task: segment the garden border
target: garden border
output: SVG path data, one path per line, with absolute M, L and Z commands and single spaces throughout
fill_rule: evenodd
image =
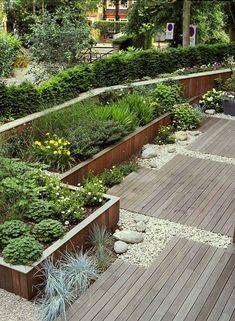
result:
M 171 118 L 170 113 L 167 113 L 157 118 L 148 124 L 142 127 L 140 127 L 132 133 L 127 136 L 120 141 L 113 145 L 108 147 L 96 154 L 91 158 L 87 160 L 80 163 L 64 173 L 59 175 L 60 179 L 65 183 L 72 185 L 76 185 L 81 182 L 87 176 L 89 172 L 93 172 L 95 174 L 101 173 L 104 169 L 109 168 L 113 166 L 128 160 L 134 155 L 138 153 L 142 148 L 145 144 L 153 142 L 160 127 L 171 124 Z
M 105 194 L 105 197 L 108 201 L 71 230 L 65 234 L 63 238 L 58 240 L 45 250 L 40 260 L 36 262 L 31 266 L 13 265 L 6 263 L 1 256 L 0 259 L 0 288 L 13 293 L 29 300 L 33 298 L 37 293 L 37 287 L 42 281 L 39 270 L 43 261 L 49 257 L 52 257 L 54 261 L 58 260 L 61 256 L 61 253 L 66 250 L 73 251 L 75 247 L 85 248 L 87 245 L 87 240 L 92 224 L 96 223 L 100 226 L 106 226 L 107 230 L 111 232 L 114 232 L 119 219 L 119 214 L 120 202 L 118 197 Z M 70 186 L 71 189 L 77 189 L 73 186 Z
M 224 80 L 228 79 L 232 73 L 230 69 L 221 69 L 221 70 L 196 73 L 186 75 L 169 77 L 163 78 L 157 78 L 149 80 L 132 82 L 132 83 L 120 85 L 116 85 L 108 87 L 97 88 L 81 94 L 77 97 L 59 105 L 46 109 L 42 111 L 31 114 L 0 126 L 0 136 L 3 136 L 15 130 L 21 132 L 35 120 L 46 115 L 46 114 L 66 108 L 71 106 L 86 99 L 91 98 L 98 96 L 103 93 L 111 90 L 115 90 L 135 87 L 160 83 L 169 80 L 178 81 L 182 84 L 183 88 L 183 92 L 186 98 L 198 98 L 208 90 L 213 89 L 213 83 L 216 75 Z

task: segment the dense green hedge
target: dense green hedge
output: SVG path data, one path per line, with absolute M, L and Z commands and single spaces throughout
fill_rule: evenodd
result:
M 170 73 L 180 68 L 217 62 L 221 62 L 229 56 L 235 56 L 235 42 L 228 44 L 202 45 L 186 48 L 172 48 L 164 50 L 153 49 L 144 51 L 128 52 L 118 53 L 95 62 L 94 64 L 84 64 L 62 72 L 37 86 L 26 83 L 16 86 L 7 87 L 3 84 L 0 84 L 0 114 L 10 114 L 16 117 L 22 116 L 64 101 L 68 100 L 77 96 L 82 92 L 86 91 L 91 88 L 114 85 L 130 80 L 140 79 L 146 76 L 155 77 L 159 74 L 164 73 Z
M 12 70 L 13 66 L 14 63 L 19 52 L 20 46 L 21 46 L 21 42 L 16 38 L 12 35 L 4 32 L 0 32 L 0 77 L 5 77 L 9 76 Z

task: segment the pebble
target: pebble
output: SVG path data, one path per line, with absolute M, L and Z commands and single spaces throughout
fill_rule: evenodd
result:
M 122 241 L 116 241 L 114 244 L 114 249 L 115 253 L 120 254 L 125 253 L 128 249 L 128 244 Z
M 192 227 L 175 223 L 169 221 L 152 217 L 148 217 L 148 221 L 146 224 L 146 231 L 145 236 L 142 242 L 138 244 L 129 244 L 128 251 L 118 256 L 125 261 L 145 267 L 149 267 L 152 263 L 165 247 L 170 240 L 175 236 L 203 243 L 220 248 L 226 248 L 232 243 L 232 239 L 226 236 L 218 234 Z M 124 230 L 126 229 L 134 231 L 136 230 L 136 214 L 122 209 L 120 212 L 120 220 L 119 224 Z M 138 217 L 143 216 L 143 221 L 146 216 L 138 213 Z
M 179 141 L 186 141 L 188 138 L 187 132 L 183 131 L 178 131 L 177 133 L 176 131 L 174 135 L 176 140 Z
M 209 115 L 214 115 L 215 114 L 215 110 L 213 109 L 209 109 L 205 110 L 205 113 Z
M 153 147 L 150 145 L 146 146 L 145 146 L 141 156 L 143 159 L 147 159 L 152 158 L 157 156 L 157 152 L 154 147 Z
M 134 231 L 126 229 L 121 231 L 116 231 L 113 235 L 116 240 L 119 240 L 129 244 L 133 244 L 142 242 L 143 240 L 143 235 L 141 233 Z
M 169 154 L 170 153 L 174 153 L 176 150 L 177 149 L 173 146 L 169 146 L 167 150 Z
M 136 230 L 139 232 L 145 232 L 146 230 L 146 224 L 142 221 L 141 221 L 137 223 L 136 226 Z

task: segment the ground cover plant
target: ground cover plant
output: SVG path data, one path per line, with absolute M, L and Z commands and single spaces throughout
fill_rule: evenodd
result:
M 109 92 L 108 99 L 104 104 L 105 96 L 97 103 L 91 100 L 73 106 L 68 109 L 64 109 L 57 112 L 51 113 L 35 121 L 31 127 L 19 135 L 15 134 L 11 135 L 1 147 L 3 155 L 9 157 L 18 158 L 32 162 L 37 162 L 48 165 L 50 170 L 63 172 L 72 166 L 92 156 L 104 148 L 118 141 L 125 136 L 134 131 L 137 127 L 145 125 L 158 116 L 162 115 L 167 111 L 171 111 L 175 104 L 185 101 L 181 91 L 181 87 L 178 83 L 170 82 L 157 84 L 156 86 L 144 90 L 144 88 L 133 89 L 126 92 L 120 91 L 112 96 Z
M 83 185 L 76 190 L 70 190 L 68 186 L 61 184 L 60 180 L 55 176 L 44 173 L 38 165 L 29 164 L 0 157 L 0 250 L 5 261 L 14 264 L 22 264 L 29 265 L 40 258 L 44 248 L 63 236 L 67 232 L 105 202 L 104 194 L 107 190 L 100 181 L 90 181 L 86 180 Z

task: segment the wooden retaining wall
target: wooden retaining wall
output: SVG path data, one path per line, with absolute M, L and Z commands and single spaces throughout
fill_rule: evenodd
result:
M 90 159 L 83 162 L 62 174 L 60 176 L 61 180 L 65 183 L 72 185 L 76 185 L 82 181 L 84 177 L 86 177 L 89 172 L 93 172 L 94 174 L 98 174 L 107 168 L 111 168 L 111 167 L 129 159 L 140 151 L 145 144 L 153 142 L 160 127 L 164 125 L 169 125 L 171 122 L 171 118 L 169 113 L 166 114 L 156 119 L 150 123 L 145 126 L 138 129 L 133 133 L 128 136 L 121 141 L 103 150 L 94 156 Z
M 41 284 L 42 280 L 40 270 L 42 262 L 49 257 L 52 257 L 54 261 L 58 260 L 61 256 L 61 253 L 65 251 L 78 251 L 78 247 L 86 248 L 88 244 L 87 241 L 91 226 L 95 223 L 101 226 L 105 226 L 109 232 L 114 232 L 119 219 L 119 198 L 107 195 L 108 201 L 100 208 L 85 219 L 65 235 L 63 239 L 57 241 L 44 251 L 43 255 L 40 261 L 36 263 L 31 267 L 23 266 L 16 266 L 8 264 L 0 257 L 0 288 L 13 293 L 29 300 L 33 298 L 37 293 L 37 286 Z

